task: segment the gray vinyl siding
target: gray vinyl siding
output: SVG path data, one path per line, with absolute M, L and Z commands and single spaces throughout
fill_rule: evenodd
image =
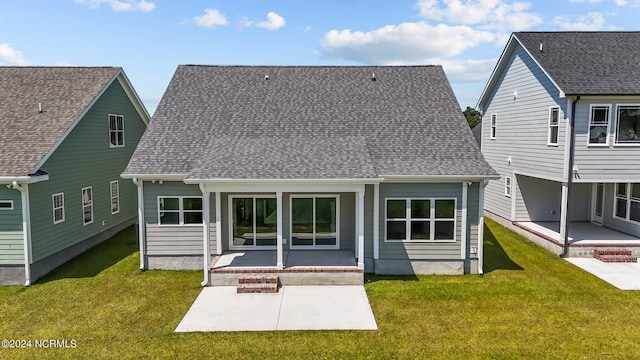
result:
M 482 134 L 482 151 L 485 158 L 489 163 L 502 177 L 498 180 L 491 180 L 485 191 L 485 209 L 507 219 L 511 219 L 511 199 L 504 195 L 504 176 L 512 176 L 513 171 L 549 178 L 561 178 L 563 170 L 567 111 L 566 100 L 561 98 L 558 90 L 521 46 L 517 45 L 507 63 L 504 72 L 500 75 L 483 111 Z M 548 146 L 548 130 L 549 110 L 550 106 L 557 106 L 561 109 L 558 130 L 558 146 Z M 496 139 L 490 139 L 492 113 L 497 115 Z M 514 91 L 518 94 L 514 101 Z M 511 164 L 506 160 L 511 157 Z
M 24 242 L 23 233 L 21 193 L 17 190 L 9 189 L 4 185 L 0 185 L 0 200 L 9 200 L 13 201 L 13 210 L 0 210 L 0 265 L 5 265 L 24 264 Z
M 390 183 L 381 183 L 380 188 L 380 259 L 407 259 L 416 260 L 461 259 L 462 203 L 462 183 L 445 183 L 431 184 L 409 183 L 402 184 Z M 423 242 L 419 243 L 403 242 L 385 242 L 386 227 L 385 210 L 386 203 L 385 199 L 391 197 L 416 197 L 455 198 L 457 207 L 456 218 L 456 242 Z M 467 228 L 463 231 L 467 231 L 467 254 L 469 246 L 477 246 L 478 196 L 478 183 L 471 185 L 468 190 L 467 213 Z
M 129 180 L 125 180 L 120 177 L 146 127 L 143 121 L 118 81 L 112 83 L 92 106 L 40 169 L 49 175 L 49 180 L 29 185 L 32 238 L 32 253 L 34 262 L 56 253 L 135 217 L 137 206 L 136 186 Z M 110 148 L 108 114 L 124 115 L 125 146 L 117 148 Z M 93 223 L 83 225 L 81 188 L 92 187 L 93 201 Z M 64 222 L 53 224 L 52 197 L 54 193 L 64 193 L 64 204 L 65 218 Z M 111 214 L 110 197 L 110 183 L 118 179 L 120 208 L 117 214 Z
M 144 208 L 145 216 L 147 255 L 203 255 L 203 225 L 197 225 L 158 225 L 158 197 L 185 196 L 202 196 L 202 193 L 197 185 L 188 185 L 181 182 L 166 182 L 161 183 L 144 182 Z M 210 194 L 210 249 L 213 255 L 216 251 L 215 203 L 215 194 Z
M 560 221 L 561 209 L 562 184 L 558 182 L 521 175 L 516 175 L 513 187 L 513 193 L 515 197 L 515 221 L 525 222 L 530 221 Z M 591 184 L 574 183 L 572 186 L 571 207 L 571 212 L 570 221 L 588 221 L 589 219 Z
M 633 222 L 621 219 L 614 216 L 615 200 L 615 184 L 611 183 L 607 183 L 605 186 L 605 193 L 603 213 L 603 226 L 619 231 L 632 235 L 640 237 L 640 223 Z
M 640 181 L 640 146 L 615 145 L 616 127 L 616 105 L 629 104 L 640 105 L 640 96 L 621 98 L 599 98 L 593 97 L 583 98 L 576 104 L 576 122 L 575 131 L 576 135 L 575 150 L 575 165 L 578 169 L 580 182 L 599 182 L 620 179 Z M 610 105 L 610 123 L 609 132 L 610 138 L 609 145 L 604 147 L 596 146 L 588 146 L 588 140 L 590 113 L 591 104 Z

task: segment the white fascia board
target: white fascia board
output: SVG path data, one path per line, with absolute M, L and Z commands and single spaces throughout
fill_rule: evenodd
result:
M 534 55 L 528 51 L 526 47 L 522 45 L 515 35 L 512 36 L 518 41 L 518 42 L 523 49 L 531 58 L 534 62 L 542 71 L 545 75 L 551 82 L 556 88 L 559 92 L 559 96 L 560 98 L 564 98 L 565 97 L 565 93 L 555 81 L 547 72 L 536 59 Z
M 188 174 L 141 174 L 123 173 L 119 176 L 124 179 L 131 179 L 136 178 L 143 181 L 184 181 Z
M 455 182 L 463 182 L 467 181 L 476 182 L 484 181 L 486 179 L 490 180 L 495 179 L 500 179 L 500 175 L 447 175 L 437 176 L 439 175 L 431 176 L 409 175 L 381 175 L 385 183 L 432 183 Z
M 135 90 L 132 85 L 130 81 L 122 69 L 121 69 L 117 78 L 120 84 L 123 88 L 127 96 L 131 102 L 134 106 L 139 115 L 145 124 L 148 125 L 150 121 L 150 116 L 143 103 Z
M 30 176 L 19 176 L 15 177 L 7 176 L 0 176 L 0 184 L 12 184 L 14 181 L 20 184 L 30 184 L 49 180 L 49 174 L 44 175 Z

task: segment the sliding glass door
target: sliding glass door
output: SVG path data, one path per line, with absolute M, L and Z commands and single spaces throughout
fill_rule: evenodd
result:
M 339 248 L 339 234 L 337 229 L 339 228 L 339 199 L 338 195 L 317 196 L 307 195 L 291 195 L 291 248 L 314 248 L 335 249 Z
M 255 196 L 247 197 L 230 197 L 230 211 L 232 216 L 230 248 L 274 248 L 276 245 L 277 233 L 277 205 L 276 198 L 264 196 Z

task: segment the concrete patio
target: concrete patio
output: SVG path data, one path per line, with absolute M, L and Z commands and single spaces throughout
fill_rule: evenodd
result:
M 251 331 L 298 330 L 378 330 L 364 287 L 360 286 L 286 286 L 281 288 L 279 293 L 271 294 L 236 294 L 236 286 L 205 287 L 175 330 L 177 332 Z

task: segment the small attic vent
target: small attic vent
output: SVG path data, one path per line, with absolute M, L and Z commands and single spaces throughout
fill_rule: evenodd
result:
M 543 52 L 543 43 L 539 43 L 539 51 L 542 52 Z
M 264 77 L 264 80 L 267 81 L 269 80 L 269 76 L 267 73 Z
M 375 81 L 377 80 L 376 77 L 375 72 L 372 72 L 371 81 Z
M 43 113 L 42 106 L 41 102 L 38 102 L 38 111 L 39 113 Z

